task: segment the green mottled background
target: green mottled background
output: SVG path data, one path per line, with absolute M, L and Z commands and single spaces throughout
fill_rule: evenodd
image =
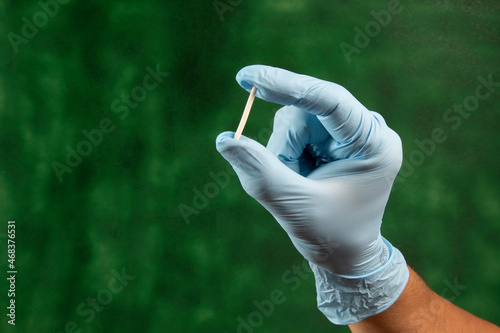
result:
M 73 0 L 59 6 L 58 12 L 43 23 L 42 6 L 35 1 L 0 1 L 1 68 L 0 77 L 0 277 L 0 332 L 237 332 L 238 317 L 260 325 L 250 330 L 241 328 L 239 332 L 347 332 L 348 328 L 331 325 L 315 307 L 314 280 L 309 271 L 289 272 L 303 261 L 273 218 L 243 191 L 236 177 L 231 175 L 226 186 L 215 186 L 210 173 L 225 173 L 227 164 L 215 149 L 214 140 L 219 132 L 236 129 L 247 95 L 233 79 L 239 68 L 251 64 L 269 64 L 343 84 L 366 106 L 383 114 L 389 124 L 404 140 L 405 176 L 400 176 L 386 210 L 383 232 L 438 293 L 443 293 L 461 307 L 500 325 L 500 209 L 499 154 L 500 86 L 459 124 L 442 120 L 446 110 L 475 93 L 479 75 L 500 81 L 500 4 L 497 0 L 455 1 L 401 1 L 402 11 L 348 62 L 339 45 L 343 42 L 353 45 L 357 27 L 363 29 L 372 18 L 369 11 L 387 9 L 388 1 L 260 1 L 221 0 L 227 10 L 219 16 L 212 1 Z M 74 148 L 85 138 L 81 131 L 97 128 L 103 118 L 109 118 L 115 126 L 80 164 L 58 180 L 51 163 L 65 163 L 67 147 Z M 6 237 L 7 220 L 17 220 L 17 259 L 16 328 L 7 324 Z M 150 65 L 170 74 L 123 118 L 112 110 L 112 103 L 141 83 Z M 276 105 L 257 100 L 244 134 L 266 143 Z M 415 166 L 417 140 L 429 139 L 434 128 L 442 128 L 448 138 Z M 275 288 L 283 293 L 284 302 L 259 323 L 254 302 L 268 299 Z M 14 48 L 9 36 L 22 34 L 23 17 L 32 23 L 34 14 L 43 25 L 36 34 Z M 118 293 L 109 293 L 114 270 L 136 277 Z M 98 296 L 107 303 L 92 318 L 87 301 Z M 184 219 L 178 205 L 192 206 L 198 198 L 197 212 Z M 207 186 L 216 193 L 206 203 L 195 195 Z

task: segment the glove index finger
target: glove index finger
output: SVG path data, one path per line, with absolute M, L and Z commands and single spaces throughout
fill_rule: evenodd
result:
M 260 98 L 268 101 L 285 105 L 293 105 L 315 115 L 325 115 L 342 102 L 351 104 L 357 102 L 347 90 L 340 85 L 305 75 L 298 74 L 282 69 L 269 66 L 259 65 L 246 66 L 238 72 L 236 79 L 241 86 L 249 92 L 254 85 L 258 90 L 256 96 Z
M 272 102 L 297 107 L 307 112 L 317 116 L 334 140 L 342 144 L 352 144 L 353 152 L 358 148 L 366 143 L 374 120 L 369 111 L 348 91 L 340 85 L 308 76 L 294 73 L 283 69 L 261 65 L 246 66 L 238 72 L 236 79 L 243 88 L 250 91 L 253 86 L 257 87 L 257 97 Z

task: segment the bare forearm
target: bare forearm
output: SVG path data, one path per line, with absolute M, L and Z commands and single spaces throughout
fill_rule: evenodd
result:
M 375 316 L 370 317 L 358 323 L 349 326 L 353 333 L 419 333 L 448 333 L 467 332 L 496 333 L 500 332 L 500 328 L 461 309 L 435 293 L 431 290 L 410 267 L 410 277 L 408 283 L 403 292 L 396 302 L 387 310 Z

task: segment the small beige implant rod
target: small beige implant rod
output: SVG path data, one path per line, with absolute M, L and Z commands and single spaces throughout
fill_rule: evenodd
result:
M 235 134 L 234 139 L 238 140 L 240 137 L 242 133 L 248 118 L 253 102 L 254 101 L 257 89 L 255 86 L 253 86 L 248 99 L 241 119 Z

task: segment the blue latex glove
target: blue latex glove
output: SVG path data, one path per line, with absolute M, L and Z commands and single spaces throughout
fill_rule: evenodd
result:
M 217 149 L 234 168 L 244 189 L 270 212 L 288 234 L 298 251 L 309 261 L 315 274 L 319 309 L 335 324 L 351 324 L 383 311 L 393 304 L 405 287 L 409 274 L 402 254 L 381 236 L 380 229 L 383 215 L 393 182 L 402 162 L 402 148 L 399 136 L 389 128 L 380 114 L 368 110 L 345 89 L 337 84 L 267 66 L 256 65 L 243 68 L 235 77 L 240 85 L 249 92 L 254 85 L 258 88 L 256 96 L 268 101 L 286 105 L 276 113 L 273 133 L 266 148 L 257 142 L 243 136 L 238 140 L 233 140 L 234 132 L 226 132 L 219 135 L 216 141 Z

